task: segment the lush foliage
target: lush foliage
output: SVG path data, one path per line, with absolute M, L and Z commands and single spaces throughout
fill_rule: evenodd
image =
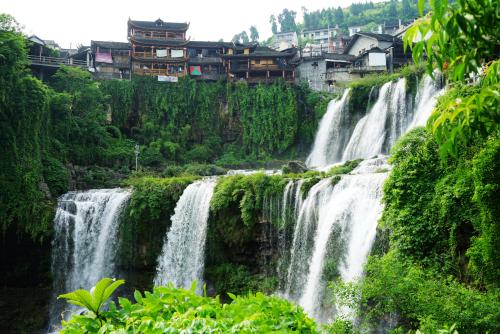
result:
M 278 16 L 277 23 L 275 15 L 271 16 L 270 23 L 276 27 L 274 33 L 278 31 L 299 31 L 303 29 L 333 28 L 338 26 L 343 32 L 348 33 L 348 27 L 355 26 L 362 26 L 364 31 L 369 31 L 377 27 L 378 24 L 398 25 L 398 19 L 405 21 L 413 20 L 418 14 L 416 2 L 411 0 L 392 0 L 377 3 L 369 2 L 360 2 L 351 4 L 349 7 L 341 8 L 340 6 L 311 11 L 302 6 L 303 23 L 297 24 L 295 21 L 296 17 L 296 13 L 285 8 Z
M 499 130 L 500 118 L 500 110 L 498 106 L 500 102 L 500 63 L 497 59 L 500 45 L 500 29 L 498 25 L 499 15 L 497 2 L 488 0 L 462 0 L 451 2 L 445 1 L 430 1 L 432 11 L 428 15 L 421 19 L 407 31 L 404 38 L 405 47 L 410 46 L 415 62 L 421 62 L 424 56 L 427 60 L 427 69 L 430 74 L 437 68 L 453 81 L 462 81 L 470 77 L 479 82 L 477 89 L 461 99 L 449 100 L 441 106 L 431 119 L 433 129 L 441 146 L 441 153 L 443 157 L 447 155 L 457 156 L 457 151 L 461 144 L 465 144 L 478 135 L 485 137 Z M 425 1 L 421 0 L 419 4 L 419 10 L 422 15 Z
M 216 187 L 211 203 L 211 211 L 216 215 L 219 213 L 223 214 L 224 210 L 231 206 L 235 206 L 241 211 L 241 221 L 245 226 L 250 227 L 257 222 L 258 213 L 262 211 L 265 200 L 273 196 L 281 196 L 287 181 L 282 176 L 276 175 L 270 176 L 263 173 L 257 173 L 250 175 L 236 175 L 226 177 L 219 181 Z
M 103 278 L 89 291 L 81 289 L 68 293 L 60 295 L 58 298 L 66 299 L 70 303 L 85 308 L 93 314 L 96 318 L 101 319 L 101 308 L 119 286 L 125 283 L 123 280 L 114 280 L 110 278 Z
M 62 333 L 102 333 L 106 332 L 119 333 L 263 333 L 317 333 L 316 324 L 298 307 L 285 300 L 275 297 L 269 297 L 259 293 L 242 297 L 231 295 L 232 300 L 230 304 L 222 305 L 217 298 L 211 298 L 195 295 L 195 283 L 190 290 L 176 289 L 171 286 L 161 287 L 156 287 L 152 293 L 147 292 L 143 294 L 138 291 L 134 293 L 135 304 L 125 298 L 119 298 L 119 307 L 111 303 L 108 311 L 101 312 L 98 319 L 93 311 L 82 315 L 76 315 L 70 320 L 63 323 Z
M 436 333 L 438 328 L 455 323 L 459 332 L 495 332 L 499 330 L 498 306 L 499 295 L 500 231 L 498 227 L 498 209 L 493 198 L 498 199 L 500 174 L 499 143 L 498 133 L 485 140 L 477 137 L 473 145 L 462 146 L 459 158 L 440 161 L 439 146 L 432 134 L 424 129 L 416 129 L 402 138 L 394 148 L 390 159 L 393 169 L 384 187 L 384 199 L 385 205 L 379 235 L 389 234 L 388 244 L 378 249 L 389 249 L 388 253 L 381 252 L 371 257 L 367 266 L 367 274 L 365 280 L 351 296 L 361 307 L 359 311 L 365 326 L 379 326 L 381 319 L 391 319 L 402 330 L 421 328 L 423 332 Z
M 71 188 L 114 186 L 129 173 L 135 164 L 134 147 L 137 142 L 140 146 L 139 167 L 167 176 L 222 174 L 225 170 L 206 163 L 235 167 L 243 165 L 248 167 L 280 156 L 285 158 L 303 155 L 308 149 L 328 98 L 303 86 L 290 86 L 280 83 L 267 86 L 250 87 L 246 85 L 198 82 L 187 78 L 174 85 L 159 83 L 152 78 L 139 77 L 131 81 L 93 81 L 90 73 L 80 69 L 62 66 L 45 84 L 33 77 L 27 72 L 26 39 L 19 31 L 19 26 L 12 17 L 2 14 L 0 18 L 0 140 L 1 144 L 0 185 L 3 191 L 0 195 L 0 220 L 3 227 L 12 225 L 36 238 L 45 238 L 50 235 L 55 198 Z M 182 164 L 191 164 L 181 171 Z
M 39 189 L 44 188 L 43 177 L 44 168 L 42 160 L 50 145 L 48 139 L 49 135 L 50 115 L 49 105 L 51 92 L 42 83 L 28 74 L 25 67 L 27 61 L 25 40 L 18 30 L 18 26 L 14 19 L 7 15 L 1 15 L 0 21 L 0 87 L 0 225 L 3 229 L 12 224 L 16 225 L 19 229 L 37 237 L 43 237 L 47 235 L 52 217 L 52 204 L 49 198 L 50 194 L 44 193 Z
M 173 214 L 176 204 L 185 188 L 198 177 L 190 176 L 163 178 L 137 175 L 125 181 L 123 185 L 133 188 L 133 193 L 121 219 L 119 240 L 120 240 L 117 259 L 119 264 L 122 268 L 141 271 L 144 277 L 152 279 L 158 255 L 161 251 L 166 233 L 171 224 L 170 218 Z
M 500 318 L 497 311 L 500 306 L 498 290 L 486 292 L 477 290 L 461 284 L 451 276 L 446 277 L 432 269 L 424 269 L 417 265 L 408 263 L 392 252 L 382 257 L 372 257 L 367 267 L 367 278 L 363 285 L 361 292 L 362 317 L 365 324 L 378 325 L 386 319 L 390 321 L 390 316 L 394 315 L 393 321 L 396 320 L 402 334 L 404 330 L 420 328 L 423 333 L 438 333 L 438 329 L 455 324 L 460 333 L 494 333 L 500 331 Z

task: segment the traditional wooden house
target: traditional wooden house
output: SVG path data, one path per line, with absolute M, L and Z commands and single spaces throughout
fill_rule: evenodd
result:
M 158 80 L 171 81 L 176 81 L 178 77 L 186 76 L 187 72 L 187 46 L 189 42 L 186 38 L 186 32 L 189 27 L 188 23 L 179 23 L 165 22 L 160 19 L 153 22 L 149 21 L 136 21 L 128 19 L 128 38 L 131 44 L 131 49 L 132 73 L 139 75 L 152 75 L 159 76 Z
M 190 41 L 187 46 L 188 50 L 188 72 L 191 77 L 199 80 L 216 81 L 225 79 L 226 75 L 226 69 L 224 68 L 222 56 L 228 48 L 232 47 L 232 43 L 204 41 Z
M 293 83 L 295 80 L 295 70 L 298 59 L 297 49 L 293 48 L 281 51 L 276 51 L 270 48 L 258 46 L 258 44 L 234 44 L 233 46 L 226 49 L 223 56 L 224 62 L 228 76 L 228 81 L 245 81 L 249 83 L 270 83 L 282 78 L 285 82 Z
M 91 47 L 93 58 L 93 65 L 94 77 L 98 79 L 129 79 L 131 74 L 130 70 L 131 64 L 130 60 L 131 52 L 131 48 L 129 43 L 117 42 L 91 41 Z

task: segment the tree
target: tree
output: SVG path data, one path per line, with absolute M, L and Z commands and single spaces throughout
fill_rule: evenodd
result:
M 248 34 L 247 35 L 246 31 L 242 31 L 240 34 L 240 36 L 242 43 L 246 43 L 245 44 L 250 42 L 250 40 Z
M 478 92 L 449 102 L 440 114 L 436 113 L 431 117 L 432 128 L 436 135 L 440 144 L 441 153 L 445 157 L 449 154 L 456 156 L 460 145 L 473 140 L 477 136 L 485 137 L 499 130 L 500 118 L 498 110 L 500 99 L 498 92 L 500 88 L 500 61 L 497 57 L 500 43 L 500 28 L 498 24 L 498 6 L 494 1 L 472 0 L 460 0 L 449 3 L 445 0 L 431 2 L 431 12 L 415 23 L 406 33 L 404 37 L 405 48 L 411 46 L 413 59 L 417 63 L 422 62 L 425 53 L 427 71 L 431 76 L 436 68 L 445 74 L 453 81 L 461 81 L 471 76 L 483 77 L 480 83 Z M 423 16 L 425 2 L 419 1 L 419 12 Z
M 391 18 L 392 20 L 397 19 L 398 15 L 397 4 L 396 0 L 391 0 L 389 6 L 387 10 L 388 10 L 387 16 L 388 14 L 390 20 Z
M 257 42 L 259 39 L 259 34 L 257 29 L 256 26 L 252 25 L 249 30 L 250 30 L 250 38 L 252 42 Z
M 243 31 L 238 34 L 234 35 L 231 41 L 234 43 L 245 43 L 245 44 L 250 42 L 248 35 L 246 32 L 247 31 Z
M 271 15 L 270 18 L 269 23 L 271 23 L 271 29 L 273 33 L 273 34 L 277 34 L 278 32 L 277 24 L 276 21 L 276 17 L 273 15 Z
M 0 30 L 7 32 L 11 32 L 20 33 L 22 29 L 22 28 L 19 24 L 14 18 L 14 17 L 8 14 L 6 14 L 0 13 Z
M 415 8 L 412 5 L 410 0 L 402 0 L 402 16 L 406 19 L 410 19 L 415 16 L 416 16 Z
M 341 7 L 339 6 L 336 10 L 335 8 L 334 15 L 335 23 L 340 25 L 341 24 L 344 22 L 344 13 Z
M 231 40 L 232 43 L 240 43 L 240 34 L 235 34 Z
M 283 32 L 288 32 L 295 31 L 298 29 L 297 28 L 295 20 L 296 16 L 296 12 L 292 10 L 288 10 L 286 7 L 285 9 L 283 9 L 282 13 L 278 15 L 278 21 L 280 25 L 280 31 Z

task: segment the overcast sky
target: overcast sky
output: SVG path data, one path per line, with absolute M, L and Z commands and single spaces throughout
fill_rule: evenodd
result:
M 309 10 L 340 6 L 345 7 L 354 2 L 362 2 L 366 0 L 257 0 L 251 1 L 229 0 L 165 0 L 161 1 L 143 0 L 123 0 L 119 1 L 101 0 L 84 0 L 80 1 L 62 0 L 0 0 L 0 12 L 11 14 L 25 27 L 25 31 L 28 35 L 35 34 L 41 38 L 55 40 L 62 47 L 66 48 L 70 46 L 74 47 L 78 44 L 89 45 L 91 40 L 120 41 L 127 41 L 127 30 L 126 25 L 129 17 L 136 20 L 155 20 L 160 17 L 163 21 L 184 22 L 190 22 L 190 27 L 187 33 L 193 40 L 218 40 L 222 38 L 228 42 L 237 33 L 247 29 L 252 25 L 256 25 L 262 39 L 271 36 L 269 20 L 270 15 L 280 13 L 283 8 L 294 9 L 300 21 L 302 17 L 301 7 L 305 7 Z

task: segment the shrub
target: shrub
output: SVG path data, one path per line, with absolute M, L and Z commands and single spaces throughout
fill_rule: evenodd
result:
M 301 308 L 283 299 L 266 296 L 261 293 L 239 297 L 231 294 L 232 302 L 226 305 L 222 305 L 217 298 L 211 298 L 199 296 L 194 293 L 196 285 L 194 283 L 190 290 L 176 289 L 170 285 L 165 287 L 156 287 L 152 293 L 148 292 L 142 293 L 137 290 L 134 294 L 134 303 L 125 298 L 119 298 L 119 307 L 112 303 L 107 311 L 101 312 L 97 318 L 93 312 L 86 311 L 83 315 L 75 315 L 68 321 L 64 322 L 60 334 L 109 332 L 120 333 L 248 333 L 296 333 L 311 334 L 318 333 L 315 323 L 305 313 Z

